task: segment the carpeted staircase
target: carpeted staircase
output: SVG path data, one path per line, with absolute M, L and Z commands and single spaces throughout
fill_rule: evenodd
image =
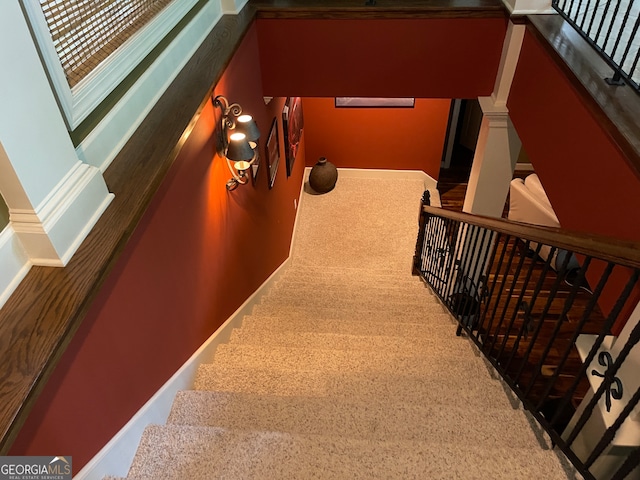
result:
M 409 274 L 422 182 L 341 178 L 335 191 L 323 196 L 304 195 L 291 265 L 228 341 L 217 348 L 212 364 L 201 364 L 192 390 L 179 392 L 166 425 L 151 425 L 145 431 L 127 479 L 376 479 L 567 479 L 556 453 L 540 443 L 523 411 L 517 409 L 469 341 L 454 334 L 456 325 L 427 287 Z

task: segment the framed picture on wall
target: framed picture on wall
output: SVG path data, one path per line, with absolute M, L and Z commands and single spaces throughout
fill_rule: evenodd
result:
M 287 178 L 291 175 L 296 157 L 299 149 L 302 133 L 304 126 L 304 121 L 302 111 L 302 101 L 300 97 L 290 97 L 286 100 L 282 113 L 287 173 Z
M 415 105 L 415 98 L 385 98 L 363 97 L 335 97 L 335 107 L 338 108 L 413 108 Z
M 256 158 L 251 166 L 252 177 L 254 184 L 255 185 L 256 185 L 256 181 L 260 165 L 260 148 L 258 143 L 258 147 L 257 145 L 254 150 Z
M 275 180 L 279 163 L 280 156 L 280 152 L 278 136 L 278 123 L 276 118 L 274 118 L 267 138 L 266 147 L 266 154 L 268 173 L 269 188 L 273 187 Z

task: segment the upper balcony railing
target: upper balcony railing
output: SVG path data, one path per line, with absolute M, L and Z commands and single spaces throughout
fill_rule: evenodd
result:
M 634 88 L 636 92 L 640 92 L 640 69 L 638 65 L 640 57 L 640 35 L 638 31 L 640 26 L 640 1 L 630 0 L 552 0 L 552 6 L 565 20 L 577 30 L 584 39 L 598 51 L 614 70 L 612 77 L 605 79 L 609 84 L 620 85 L 625 81 Z

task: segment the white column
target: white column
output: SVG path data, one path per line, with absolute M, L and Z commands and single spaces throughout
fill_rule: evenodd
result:
M 463 208 L 464 212 L 494 217 L 501 217 L 509 189 L 509 186 L 521 148 L 521 143 L 509 118 L 506 104 L 517 64 L 526 27 L 509 22 L 507 33 L 505 37 L 501 59 L 492 97 L 480 97 L 479 101 L 483 112 L 483 116 Z
M 0 78 L 0 191 L 9 208 L 11 225 L 32 264 L 56 266 L 64 266 L 112 198 L 98 169 L 81 162 L 77 156 L 18 2 L 0 2 L 0 62 L 3 72 Z
M 489 97 L 483 97 L 479 99 L 483 112 L 483 117 L 463 207 L 464 212 L 493 217 L 501 217 L 515 166 L 521 147 L 520 141 L 509 119 L 506 107 L 497 107 Z

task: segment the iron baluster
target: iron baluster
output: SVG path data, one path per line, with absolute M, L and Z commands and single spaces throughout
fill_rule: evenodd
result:
M 640 321 L 633 329 L 628 340 L 622 349 L 613 365 L 607 372 L 607 376 L 602 382 L 598 389 L 589 403 L 572 431 L 566 441 L 567 446 L 571 445 L 588 420 L 595 406 L 600 399 L 605 390 L 610 387 L 611 381 L 635 344 L 640 340 Z M 615 320 L 619 314 L 622 307 L 630 295 L 633 286 L 637 283 L 638 277 L 638 270 L 634 270 L 634 274 L 627 284 L 622 294 L 618 299 L 610 315 Z M 597 351 L 604 340 L 604 335 L 601 335 L 594 344 L 587 358 L 584 363 L 585 369 L 593 360 Z
M 510 242 L 512 237 L 509 235 L 505 235 L 503 245 L 496 271 L 495 272 L 490 294 L 488 298 L 493 299 L 494 303 L 493 313 L 489 316 L 489 322 L 486 331 L 486 339 L 488 339 L 492 329 L 493 323 L 497 310 L 500 293 L 496 296 L 493 295 L 497 284 L 507 251 L 507 247 Z M 485 315 L 488 315 L 489 306 L 489 302 L 485 311 Z M 483 344 L 482 350 L 483 352 L 487 344 Z M 503 285 L 501 284 L 501 289 Z
M 507 278 L 512 266 L 515 255 L 516 250 L 515 245 L 511 252 L 507 263 L 507 267 L 504 273 L 503 278 L 497 298 L 495 304 L 494 312 L 493 316 L 495 317 L 499 303 L 499 299 L 502 298 L 504 289 L 507 282 Z M 498 337 L 504 318 L 506 309 L 506 305 L 503 307 L 501 315 L 495 330 L 495 333 L 492 340 L 491 345 L 488 351 L 491 352 L 495 347 Z
M 543 310 L 539 316 L 539 320 L 536 327 L 524 356 L 521 364 L 515 377 L 515 381 L 517 382 L 522 374 L 525 366 L 530 356 L 534 346 L 541 331 L 546 317 L 556 295 L 561 281 L 560 275 L 558 275 L 550 291 L 549 296 Z M 569 261 L 569 255 L 567 255 L 560 270 L 564 272 Z
M 544 349 L 541 357 L 533 372 L 531 381 L 525 393 L 527 396 L 531 391 L 535 382 L 540 374 L 543 365 L 553 345 L 554 341 L 558 336 L 567 314 L 572 305 L 579 288 L 585 277 L 585 273 L 591 261 L 591 257 L 586 257 L 582 267 L 580 268 L 576 283 L 571 289 L 569 296 L 565 301 L 562 311 L 551 336 L 552 340 L 548 342 Z M 558 275 L 558 278 L 565 276 L 567 272 L 567 266 L 570 258 L 574 252 L 568 252 Z
M 568 345 L 562 356 L 558 367 L 549 381 L 547 386 L 544 391 L 541 402 L 538 404 L 537 409 L 540 409 L 544 400 L 549 394 L 552 388 L 571 353 L 573 351 L 574 345 L 590 317 L 591 313 L 596 305 L 601 293 L 605 286 L 613 270 L 614 264 L 608 263 L 606 268 L 601 277 L 583 313 L 582 317 L 568 343 Z M 559 406 L 556 413 L 549 422 L 551 426 L 555 425 L 561 413 L 567 406 L 572 396 L 564 396 Z
M 611 478 L 611 480 L 621 480 L 626 479 L 628 475 L 640 465 L 640 448 L 636 448 L 627 458 L 617 471 Z

